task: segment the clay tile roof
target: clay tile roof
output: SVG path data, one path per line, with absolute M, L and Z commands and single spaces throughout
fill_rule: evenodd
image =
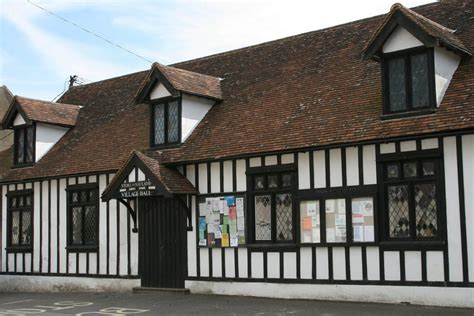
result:
M 156 159 L 151 158 L 140 152 L 135 153 L 138 157 L 149 169 L 166 188 L 169 193 L 176 194 L 188 194 L 198 193 L 195 187 L 190 183 L 188 179 L 178 172 L 176 169 L 168 167 L 162 164 Z
M 45 101 L 17 96 L 15 96 L 5 117 L 3 126 L 7 127 L 12 124 L 11 120 L 13 120 L 18 110 L 27 122 L 39 122 L 63 126 L 75 126 L 78 115 L 81 107 L 76 105 L 67 104 Z
M 174 64 L 172 68 L 224 79 L 220 81 L 223 101 L 211 108 L 184 143 L 178 147 L 147 153 L 147 157 L 156 157 L 165 166 L 188 163 L 207 162 L 211 159 L 227 159 L 353 144 L 373 143 L 417 136 L 434 137 L 447 133 L 474 130 L 474 58 L 461 60 L 440 105 L 433 114 L 395 119 L 382 119 L 382 92 L 380 64 L 372 60 L 361 60 L 361 51 L 385 19 L 385 15 L 370 18 L 180 63 Z M 83 105 L 76 124 L 43 158 L 32 167 L 11 169 L 2 182 L 78 174 L 116 172 L 133 150 L 149 149 L 150 125 L 149 107 L 136 103 L 135 94 L 151 74 L 148 70 L 70 88 L 59 102 Z M 456 29 L 456 37 L 470 50 L 474 50 L 473 0 L 450 0 L 421 6 L 412 10 L 450 29 Z
M 218 100 L 222 100 L 222 95 L 220 83 L 221 79 L 220 78 L 206 75 L 169 66 L 166 66 L 159 63 L 154 63 L 151 68 L 140 89 L 137 93 L 137 102 L 141 104 L 157 80 L 164 81 L 163 83 L 172 93 L 173 90 L 207 98 Z
M 381 45 L 398 24 L 408 28 L 414 28 L 422 32 L 416 32 L 419 38 L 426 46 L 431 47 L 440 45 L 453 50 L 457 52 L 464 57 L 470 57 L 471 53 L 459 38 L 455 35 L 455 31 L 436 22 L 410 9 L 405 7 L 398 2 L 392 6 L 390 11 L 371 38 L 363 50 L 365 58 L 372 58 L 377 52 Z
M 175 168 L 166 166 L 162 164 L 157 160 L 149 157 L 145 154 L 134 150 L 125 161 L 112 180 L 103 192 L 102 197 L 105 200 L 109 200 L 113 195 L 115 190 L 117 190 L 123 180 L 128 177 L 131 167 L 139 167 L 146 176 L 151 179 L 154 184 L 163 190 L 165 195 L 176 194 L 195 194 L 199 193 L 194 186 L 190 183 L 188 179 L 178 172 Z M 142 165 L 137 162 L 137 160 L 142 163 Z M 157 180 L 160 183 L 156 183 Z

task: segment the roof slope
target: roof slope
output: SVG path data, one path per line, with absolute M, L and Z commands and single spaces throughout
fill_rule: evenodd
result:
M 362 60 L 361 52 L 386 16 L 378 16 L 363 20 L 173 65 L 173 67 L 221 78 L 223 101 L 212 108 L 186 141 L 180 147 L 150 154 L 166 163 L 177 163 L 303 148 L 439 132 L 474 128 L 474 59 L 463 61 L 454 76 L 438 111 L 430 115 L 381 121 L 382 102 L 380 64 L 371 60 Z M 144 149 L 148 147 L 149 133 L 148 106 L 134 104 L 134 97 L 149 73 L 145 71 L 69 89 L 60 102 L 84 105 L 75 127 L 34 167 L 11 170 L 5 181 L 55 175 L 117 170 L 133 149 Z M 457 30 L 456 35 L 470 51 L 474 50 L 474 33 L 473 4 L 471 0 L 433 3 L 413 10 L 448 28 Z
M 5 117 L 3 123 L 4 126 L 10 126 L 16 112 L 19 110 L 26 121 L 32 121 L 64 126 L 74 126 L 76 122 L 80 110 L 80 106 L 76 105 L 61 103 L 51 102 L 17 96 L 15 96 Z
M 219 100 L 223 99 L 220 86 L 220 78 L 218 78 L 180 69 L 175 67 L 167 66 L 157 63 L 153 63 L 147 77 L 144 81 L 142 86 L 137 94 L 137 101 L 142 102 L 145 98 L 145 97 L 154 86 L 157 80 L 166 81 L 162 83 L 170 90 L 174 90 L 187 93 L 194 95 Z

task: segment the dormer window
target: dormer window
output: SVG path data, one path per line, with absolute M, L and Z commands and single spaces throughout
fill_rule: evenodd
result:
M 35 125 L 22 125 L 15 127 L 14 132 L 14 165 L 20 165 L 34 163 L 35 159 Z
M 383 75 L 384 114 L 391 114 L 420 111 L 435 108 L 436 106 L 436 99 L 434 77 L 434 66 L 433 49 L 427 49 L 423 47 L 389 53 L 383 55 L 382 63 Z
M 153 119 L 152 126 L 152 136 L 151 138 L 152 142 L 151 146 L 159 146 L 177 144 L 180 142 L 181 136 L 181 105 L 180 99 L 173 98 L 165 101 L 161 100 L 158 102 L 152 104 L 152 115 Z

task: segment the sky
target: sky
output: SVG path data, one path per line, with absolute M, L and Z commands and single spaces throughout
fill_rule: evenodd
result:
M 67 89 L 69 75 L 78 75 L 83 83 L 88 83 L 147 69 L 151 66 L 149 62 L 126 52 L 34 6 L 32 2 L 111 41 L 149 60 L 167 64 L 196 58 L 336 25 L 388 12 L 395 0 L 335 0 L 327 1 L 307 0 L 103 0 L 0 0 L 0 85 L 7 85 L 13 94 L 51 101 Z M 407 7 L 411 7 L 428 3 L 434 0 L 397 0 Z

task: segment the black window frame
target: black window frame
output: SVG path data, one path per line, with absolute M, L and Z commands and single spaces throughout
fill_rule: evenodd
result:
M 67 245 L 66 249 L 71 252 L 97 252 L 99 244 L 99 207 L 100 203 L 99 198 L 99 188 L 97 184 L 79 184 L 75 185 L 71 185 L 66 188 L 67 208 Z M 79 206 L 83 208 L 91 205 L 95 206 L 95 222 L 96 240 L 92 243 L 87 243 L 84 241 L 85 219 L 85 212 L 84 208 L 81 212 L 82 221 L 81 219 L 82 228 L 81 226 L 81 232 L 82 239 L 81 244 L 73 243 L 72 211 L 73 207 Z M 72 202 L 72 194 L 76 191 L 80 197 L 82 191 L 88 191 L 95 190 L 95 201 L 91 202 L 83 203 L 80 201 L 76 203 Z
M 182 130 L 182 97 L 167 97 L 149 101 L 150 113 L 150 148 L 162 148 L 179 146 L 181 144 Z M 169 114 L 168 105 L 171 102 L 175 102 L 178 101 L 178 140 L 174 142 L 169 142 L 168 139 L 168 112 Z M 155 107 L 160 104 L 164 104 L 164 143 L 156 144 L 155 141 Z
M 434 63 L 434 49 L 422 46 L 383 54 L 381 62 L 382 68 L 382 82 L 383 104 L 383 114 L 385 118 L 399 117 L 432 113 L 436 110 L 437 106 L 436 99 L 435 74 Z M 412 102 L 411 56 L 421 54 L 423 53 L 427 53 L 428 71 L 428 83 L 429 105 L 424 107 L 418 107 L 414 108 Z M 389 69 L 389 60 L 401 57 L 404 58 L 405 70 L 405 81 L 406 103 L 406 107 L 404 110 L 396 111 L 390 111 L 390 104 Z
M 36 160 L 36 123 L 28 124 L 13 126 L 14 137 L 14 141 L 13 166 L 16 167 L 21 167 L 30 166 L 34 164 Z M 18 141 L 19 136 L 19 132 L 21 129 L 23 132 L 23 162 L 19 162 L 18 150 L 19 140 Z M 32 156 L 32 161 L 27 161 L 28 155 L 28 143 L 31 142 L 32 153 L 31 158 Z M 28 139 L 27 135 L 30 128 L 33 130 L 33 135 L 32 139 Z
M 253 246 L 292 246 L 297 244 L 298 240 L 299 226 L 297 222 L 297 213 L 299 209 L 298 205 L 297 190 L 297 177 L 295 165 L 281 166 L 252 167 L 247 170 L 248 201 L 247 208 L 249 211 L 247 216 L 248 220 L 247 239 L 247 245 L 251 247 Z M 277 240 L 276 208 L 276 194 L 290 193 L 292 198 L 292 240 Z M 256 240 L 255 231 L 255 196 L 271 195 L 271 240 Z M 274 176 L 275 174 L 278 178 L 278 188 L 268 188 L 268 176 Z M 264 176 L 264 189 L 255 189 L 255 177 Z M 284 187 L 282 178 L 284 174 L 291 174 L 291 186 Z
M 389 155 L 379 162 L 380 167 L 378 172 L 380 172 L 379 179 L 379 189 L 382 209 L 380 213 L 380 225 L 381 237 L 383 241 L 391 244 L 400 243 L 404 244 L 411 243 L 423 244 L 438 243 L 442 243 L 446 242 L 446 207 L 444 183 L 444 168 L 442 158 L 434 152 L 422 155 L 416 153 L 403 155 L 399 155 L 395 154 Z M 436 186 L 437 230 L 437 235 L 429 237 L 425 236 L 417 236 L 416 231 L 416 213 L 414 191 L 415 184 L 434 183 Z M 408 185 L 409 223 L 409 237 L 390 237 L 390 221 L 389 208 L 388 187 L 395 185 Z M 415 177 L 404 178 L 403 164 L 408 162 L 416 162 L 417 174 Z M 422 176 L 422 164 L 427 161 L 431 161 L 435 163 L 435 175 Z M 397 178 L 388 178 L 386 172 L 386 166 L 390 164 L 397 164 L 399 167 L 399 174 Z
M 8 192 L 6 196 L 7 198 L 7 246 L 6 250 L 11 253 L 22 252 L 30 252 L 33 250 L 34 238 L 34 194 L 33 190 L 21 190 L 15 191 Z M 22 224 L 23 226 L 22 218 L 24 212 L 30 212 L 30 228 L 31 240 L 29 244 L 23 245 L 21 242 Z M 12 226 L 13 222 L 12 218 L 12 214 L 15 210 L 20 212 L 19 228 L 20 226 L 19 239 L 19 244 L 15 245 L 12 244 Z M 11 199 L 21 197 L 31 196 L 31 204 L 28 208 L 27 206 L 21 207 L 17 206 L 14 208 L 12 208 L 11 203 Z

